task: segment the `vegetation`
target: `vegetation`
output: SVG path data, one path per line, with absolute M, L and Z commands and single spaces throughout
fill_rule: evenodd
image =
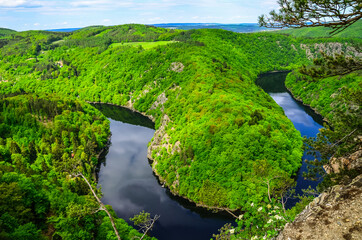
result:
M 361 13 L 362 6 L 360 0 L 342 0 L 344 1 L 336 0 L 316 0 L 312 1 L 298 0 L 279 0 L 278 3 L 280 7 L 279 12 L 271 11 L 269 18 L 264 15 L 259 17 L 259 25 L 267 27 L 274 27 L 278 28 L 287 27 L 299 28 L 304 27 L 316 27 L 320 26 L 329 27 L 333 29 L 332 33 L 343 31 L 343 30 L 357 22 L 362 16 L 362 11 Z
M 0 197 L 0 239 L 36 239 L 51 238 L 74 239 L 113 239 L 114 233 L 108 218 L 104 212 L 97 212 L 99 207 L 90 192 L 84 181 L 76 177 L 72 177 L 73 173 L 82 172 L 94 184 L 94 178 L 96 166 L 98 164 L 97 155 L 107 144 L 109 132 L 109 122 L 99 111 L 81 101 L 68 99 L 54 95 L 45 95 L 39 96 L 27 94 L 4 98 L 0 102 L 0 136 Z M 130 227 L 122 219 L 116 219 L 116 225 L 123 239 L 130 239 L 138 233 Z
M 15 33 L 16 31 L 10 29 L 4 28 L 0 28 L 0 38 L 1 38 L 8 35 Z
M 125 46 L 130 46 L 141 47 L 146 50 L 152 48 L 159 46 L 166 45 L 174 42 L 172 41 L 158 41 L 154 42 L 137 42 L 119 43 L 114 43 L 110 45 L 110 47 Z
M 312 28 L 307 28 L 289 29 L 285 29 L 278 31 L 278 33 L 282 33 L 289 34 L 296 37 L 318 38 L 323 38 L 330 37 L 330 32 L 334 30 L 332 28 L 324 27 L 316 27 Z M 362 34 L 362 20 L 359 20 L 354 24 L 349 27 L 343 31 L 338 33 L 334 34 L 334 37 L 349 38 L 361 38 Z
M 269 205 L 280 207 L 280 212 L 286 214 L 278 201 L 283 204 L 287 187 L 292 184 L 291 179 L 301 165 L 302 139 L 282 110 L 267 94 L 253 83 L 259 73 L 277 70 L 289 70 L 311 62 L 307 57 L 321 55 L 315 45 L 327 47 L 340 41 L 341 51 L 356 49 L 361 43 L 360 39 L 302 39 L 272 33 L 239 34 L 222 30 L 210 29 L 184 31 L 163 29 L 139 25 L 124 25 L 112 27 L 96 26 L 79 30 L 72 33 L 56 33 L 29 31 L 15 34 L 4 38 L 6 42 L 0 49 L 0 94 L 8 99 L 58 94 L 58 101 L 76 102 L 89 112 L 91 117 L 84 120 L 80 117 L 73 120 L 67 118 L 61 123 L 79 126 L 89 123 L 89 128 L 65 127 L 59 124 L 59 133 L 46 133 L 51 139 L 46 141 L 44 153 L 37 149 L 37 158 L 43 154 L 53 154 L 48 158 L 36 161 L 41 167 L 58 162 L 53 171 L 40 171 L 48 178 L 47 174 L 60 175 L 58 190 L 66 187 L 65 181 L 77 182 L 77 186 L 83 186 L 82 181 L 67 176 L 80 172 L 94 183 L 92 174 L 97 161 L 95 153 L 102 148 L 109 133 L 107 121 L 95 110 L 82 101 L 111 103 L 135 109 L 155 120 L 155 127 L 159 137 L 155 136 L 152 146 L 153 169 L 171 191 L 204 206 L 246 210 L 247 219 L 239 224 L 239 231 L 246 226 L 250 227 L 249 237 L 270 220 L 266 217 L 270 211 Z M 85 185 L 79 200 L 63 201 L 60 210 L 45 211 L 53 221 L 42 221 L 62 238 L 66 238 L 76 233 L 91 238 L 112 238 L 114 233 L 106 213 L 94 212 L 95 200 Z M 63 104 L 43 105 L 47 110 L 23 110 L 39 120 L 45 130 L 52 131 L 56 116 L 68 111 L 52 111 Z M 137 234 L 121 220 L 117 220 L 117 228 L 123 240 Z M 14 138 L 20 149 L 28 144 L 23 136 Z M 265 216 L 252 215 L 261 207 Z M 6 146 L 17 153 L 18 149 L 9 142 Z M 47 226 L 35 226 L 46 234 Z M 36 146 L 43 146 L 43 141 L 34 139 Z M 72 140 L 74 136 L 80 136 L 78 132 L 84 133 L 79 140 Z M 50 201 L 60 201 L 54 193 Z M 69 129 L 64 141 L 62 130 Z M 27 166 L 22 159 L 18 169 Z M 251 203 L 259 207 L 252 211 Z M 71 108 L 69 114 L 79 110 Z M 78 199 L 77 191 L 72 199 Z M 69 201 L 78 203 L 73 206 Z M 81 224 L 76 221 L 88 221 Z M 275 221 L 279 227 L 281 222 Z
M 56 92 L 62 96 L 70 96 L 93 102 L 105 102 L 132 107 L 151 116 L 156 120 L 156 129 L 162 127 L 169 137 L 163 140 L 170 148 L 158 148 L 153 151 L 154 169 L 171 190 L 196 202 L 210 206 L 240 208 L 253 196 L 254 200 L 259 202 L 267 196 L 267 188 L 255 178 L 252 168 L 254 161 L 266 159 L 276 168 L 291 176 L 300 166 L 302 139 L 283 113 L 281 108 L 274 103 L 270 97 L 254 84 L 254 80 L 261 71 L 265 72 L 276 69 L 290 69 L 293 63 L 308 63 L 305 52 L 301 47 L 300 39 L 268 33 L 246 34 L 238 34 L 220 30 L 175 31 L 137 25 L 125 25 L 112 28 L 100 27 L 87 28 L 65 37 L 58 47 L 42 53 L 43 48 L 36 54 L 28 50 L 27 54 L 8 55 L 17 46 L 16 42 L 1 48 L 4 58 L 1 65 L 0 74 L 3 80 L 0 91 L 4 94 L 19 92 L 51 93 Z M 151 41 L 168 39 L 178 42 L 153 48 L 147 50 L 125 45 L 115 48 L 105 48 L 101 43 L 111 36 L 115 39 L 128 41 L 127 37 L 132 34 L 131 40 Z M 95 38 L 100 38 L 98 47 L 87 47 L 89 43 L 96 44 Z M 313 44 L 318 40 L 306 40 L 304 44 Z M 325 39 L 324 42 L 332 42 L 336 39 Z M 167 100 L 160 104 L 163 95 Z M 216 197 L 209 193 L 219 193 Z
M 330 165 L 330 159 L 338 157 L 347 157 L 361 148 L 361 141 L 359 137 L 362 133 L 361 111 L 362 87 L 362 74 L 360 65 L 356 64 L 359 60 L 349 60 L 339 55 L 333 58 L 329 57 L 315 60 L 316 66 L 308 67 L 303 66 L 299 70 L 289 74 L 286 83 L 287 87 L 292 91 L 295 96 L 314 108 L 327 118 L 330 124 L 325 126 L 318 135 L 317 138 L 307 139 L 307 148 L 317 156 L 321 157 L 321 161 L 312 161 L 310 169 L 307 176 L 311 178 L 324 177 L 322 184 L 318 188 L 322 190 L 328 187 L 353 178 L 360 172 L 360 169 L 355 169 L 351 171 L 347 169 L 342 169 L 337 173 L 332 172 L 327 176 L 324 167 Z M 321 70 L 326 63 L 329 67 L 327 72 Z M 350 70 L 350 68 L 356 68 L 356 70 Z

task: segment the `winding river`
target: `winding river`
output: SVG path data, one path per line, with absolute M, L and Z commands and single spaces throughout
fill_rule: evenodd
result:
M 161 216 L 150 234 L 160 240 L 209 239 L 226 223 L 235 221 L 228 215 L 213 213 L 197 207 L 193 204 L 183 199 L 173 196 L 167 189 L 162 187 L 153 173 L 147 158 L 147 145 L 154 133 L 153 124 L 148 118 L 124 108 L 107 105 L 95 104 L 109 119 L 112 134 L 110 147 L 106 156 L 106 160 L 100 168 L 98 181 L 104 195 L 102 201 L 106 204 L 112 205 L 118 216 L 126 220 L 143 210 L 153 215 L 157 214 Z M 303 136 L 315 136 L 323 123 L 322 119 L 311 110 L 293 99 L 284 86 L 285 73 L 264 74 L 257 80 L 257 84 L 263 88 L 284 110 L 286 114 Z M 304 180 L 301 174 L 307 169 L 304 162 L 298 174 L 296 191 L 300 194 L 302 189 L 310 185 L 314 187 L 317 183 Z M 311 159 L 312 157 L 305 154 L 302 159 Z M 288 205 L 294 205 L 293 201 Z
M 301 134 L 301 136 L 311 137 L 315 137 L 319 131 L 319 129 L 323 127 L 323 118 L 317 114 L 309 107 L 304 105 L 300 102 L 295 100 L 285 86 L 285 79 L 288 73 L 286 72 L 278 72 L 276 73 L 269 73 L 261 75 L 256 81 L 257 86 L 258 85 L 273 98 L 278 105 L 282 107 L 287 117 L 291 120 L 295 127 Z M 295 188 L 297 194 L 303 194 L 302 189 L 306 189 L 310 185 L 314 190 L 319 182 L 315 181 L 305 180 L 302 173 L 307 171 L 307 165 L 304 160 L 313 160 L 315 157 L 305 152 L 302 158 L 303 162 L 302 165 L 297 174 L 297 184 Z M 290 199 L 287 203 L 287 207 L 293 207 L 298 200 L 299 199 Z

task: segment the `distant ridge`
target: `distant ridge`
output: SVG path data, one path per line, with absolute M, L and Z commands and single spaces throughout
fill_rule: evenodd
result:
M 0 37 L 6 36 L 16 32 L 16 31 L 11 29 L 5 28 L 0 28 Z
M 164 23 L 162 24 L 150 24 L 153 26 L 171 29 L 180 29 L 184 30 L 197 29 L 202 29 L 206 28 L 211 29 L 222 29 L 235 32 L 244 33 L 252 32 L 265 31 L 270 29 L 263 27 L 258 27 L 260 26 L 256 23 L 248 23 L 232 24 L 210 23 Z
M 256 23 L 248 23 L 232 24 L 210 23 L 164 23 L 160 24 L 144 24 L 147 25 L 170 29 L 180 29 L 182 30 L 201 29 L 207 28 L 212 29 L 222 29 L 235 32 L 244 33 L 252 32 L 265 31 L 270 30 L 270 29 L 263 27 L 258 27 L 260 26 Z M 85 27 L 83 28 L 72 28 L 56 29 L 52 29 L 46 30 L 44 31 L 59 32 L 71 32 L 86 28 L 90 28 L 89 27 Z M 89 26 L 92 27 L 94 26 Z
M 46 30 L 44 31 L 57 32 L 72 32 L 83 28 L 65 28 L 63 29 L 54 29 Z

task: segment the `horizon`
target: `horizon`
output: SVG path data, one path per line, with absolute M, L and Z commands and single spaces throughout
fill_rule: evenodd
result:
M 216 26 L 220 25 L 221 26 L 226 25 L 230 25 L 230 26 L 234 25 L 238 25 L 249 24 L 258 25 L 258 23 L 245 22 L 239 23 L 205 23 L 191 22 L 179 23 L 175 23 L 169 22 L 171 23 L 164 22 L 166 23 L 148 24 L 142 24 L 140 25 L 153 26 L 160 27 L 160 25 L 176 25 L 181 27 L 184 26 L 193 26 L 191 25 L 200 26 L 205 25 L 212 26 Z M 98 26 L 111 27 L 123 25 L 132 24 L 140 24 L 138 23 L 123 23 L 125 24 L 105 25 L 99 24 L 91 25 L 80 27 L 71 27 L 73 26 L 63 28 L 45 29 L 33 29 L 17 30 L 0 26 L 0 28 L 13 30 L 18 32 L 31 31 L 48 31 L 65 30 L 69 30 L 73 29 L 76 30 L 89 27 Z M 264 28 L 265 27 L 261 27 L 257 26 L 260 28 Z
M 39 0 L 35 1 L 27 0 L 0 0 L 0 20 L 2 27 L 18 31 L 37 30 L 80 28 L 96 25 L 111 26 L 127 24 L 131 23 L 148 25 L 161 24 L 193 23 L 208 24 L 212 23 L 223 24 L 232 24 L 257 23 L 258 17 L 263 14 L 267 14 L 270 10 L 278 8 L 277 0 L 257 0 L 252 3 L 245 0 L 168 0 L 125 0 L 121 2 L 114 0 L 69 0 L 61 1 L 57 0 L 51 1 Z

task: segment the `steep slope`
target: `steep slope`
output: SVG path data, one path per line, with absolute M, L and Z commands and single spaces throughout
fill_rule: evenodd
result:
M 322 40 L 311 40 L 305 41 L 271 33 L 238 34 L 220 30 L 175 31 L 137 25 L 125 25 L 113 27 L 94 27 L 77 31 L 57 42 L 46 44 L 39 51 L 13 54 L 17 45 L 27 41 L 25 38 L 16 43 L 3 47 L 0 74 L 3 80 L 0 91 L 4 93 L 15 92 L 56 92 L 63 96 L 70 96 L 93 102 L 105 102 L 125 106 L 142 112 L 155 120 L 157 131 L 151 144 L 149 156 L 153 159 L 153 168 L 160 178 L 171 191 L 202 205 L 218 207 L 240 208 L 249 201 L 261 202 L 267 195 L 267 188 L 254 169 L 257 162 L 266 159 L 275 171 L 268 174 L 282 173 L 292 176 L 300 166 L 302 140 L 290 121 L 286 118 L 281 108 L 253 82 L 259 73 L 277 69 L 290 69 L 294 64 L 308 63 L 305 46 L 314 45 Z M 143 41 L 172 41 L 168 44 L 147 49 L 142 48 Z M 343 42 L 340 49 L 354 48 L 355 41 Z M 337 39 L 323 39 L 323 44 L 334 43 Z M 32 46 L 37 46 L 35 37 L 29 37 Z M 139 42 L 141 46 L 124 44 L 130 41 Z
M 284 229 L 277 238 L 277 240 L 297 239 L 300 240 L 339 239 L 352 240 L 359 240 L 362 234 L 362 219 L 361 215 L 362 205 L 362 175 L 358 175 L 351 183 L 344 185 L 336 185 L 324 192 L 316 198 L 307 206 L 303 212 L 298 215 L 294 222 L 286 225 Z
M 11 29 L 4 28 L 0 28 L 0 38 L 4 37 L 11 34 L 16 33 L 16 31 Z
M 279 33 L 291 35 L 296 37 L 313 38 L 327 38 L 333 36 L 333 37 L 348 38 L 362 38 L 362 20 L 360 20 L 355 23 L 343 31 L 340 32 L 332 35 L 331 33 L 333 29 L 325 27 L 302 28 L 296 29 L 290 29 L 282 30 L 278 31 Z

